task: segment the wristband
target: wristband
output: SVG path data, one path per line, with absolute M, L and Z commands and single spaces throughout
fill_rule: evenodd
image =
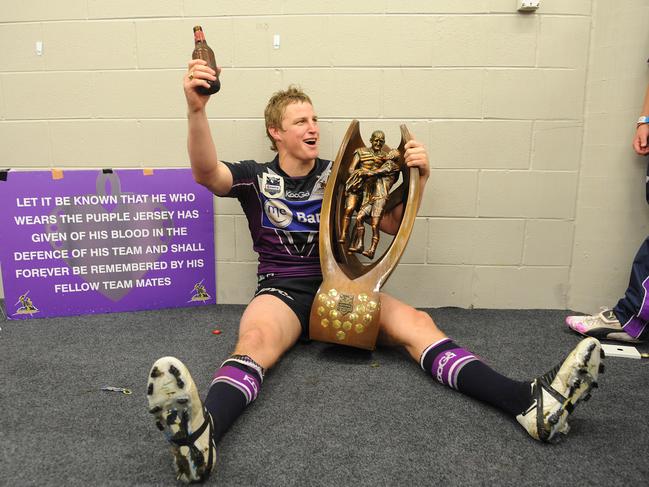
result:
M 640 116 L 637 122 L 637 125 L 646 124 L 648 124 L 649 122 L 649 116 L 643 116 L 645 115 L 641 116 Z

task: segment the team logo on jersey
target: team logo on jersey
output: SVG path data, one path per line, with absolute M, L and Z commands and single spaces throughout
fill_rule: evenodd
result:
M 261 190 L 262 194 L 263 194 L 269 198 L 280 198 L 284 197 L 284 180 L 282 176 L 267 173 L 263 173 L 262 179 Z
M 293 213 L 283 201 L 275 199 L 267 199 L 264 204 L 264 213 L 273 226 L 284 229 L 290 225 L 293 220 Z

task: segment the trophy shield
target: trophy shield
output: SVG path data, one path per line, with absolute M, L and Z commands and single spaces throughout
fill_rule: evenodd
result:
M 419 169 L 406 167 L 403 157 L 405 144 L 412 138 L 406 126 L 401 124 L 401 143 L 395 151 L 384 144 L 385 137 L 381 131 L 374 131 L 369 149 L 363 142 L 357 120 L 353 120 L 346 133 L 331 170 L 323 199 L 320 223 L 319 250 L 323 281 L 315 297 L 310 313 L 309 334 L 311 339 L 371 350 L 375 348 L 378 335 L 381 305 L 379 291 L 399 262 L 413 228 L 419 199 Z M 394 236 L 386 235 L 382 238 L 393 238 L 385 251 L 375 257 L 380 234 L 378 226 L 383 215 L 402 202 L 405 206 L 399 229 Z M 366 240 L 371 244 L 366 249 Z

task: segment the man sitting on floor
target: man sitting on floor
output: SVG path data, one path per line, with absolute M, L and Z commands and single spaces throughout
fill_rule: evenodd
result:
M 217 195 L 238 198 L 247 217 L 255 249 L 259 255 L 258 289 L 241 317 L 238 340 L 234 352 L 218 368 L 203 403 L 187 368 L 175 357 L 162 357 L 153 364 L 148 377 L 149 410 L 173 447 L 178 478 L 186 482 L 206 480 L 213 467 L 217 443 L 231 424 L 259 394 L 265 374 L 301 337 L 307 337 L 311 304 L 322 279 L 318 251 L 318 223 L 302 223 L 298 229 L 277 216 L 277 208 L 316 216 L 320 211 L 324 186 L 332 163 L 319 158 L 319 125 L 311 101 L 305 93 L 294 87 L 274 93 L 265 110 L 267 134 L 277 155 L 273 161 L 261 164 L 249 160 L 235 164 L 219 161 L 211 135 L 205 108 L 209 97 L 197 93 L 196 88 L 208 85 L 207 80 L 215 80 L 217 74 L 201 60 L 191 60 L 183 82 L 188 106 L 188 147 L 194 179 Z M 382 292 L 379 343 L 403 347 L 423 370 L 438 381 L 467 395 L 492 405 L 518 421 L 533 438 L 545 442 L 554 441 L 569 431 L 568 416 L 577 404 L 587 397 L 599 377 L 601 349 L 598 339 L 589 338 L 582 340 L 555 369 L 530 381 L 515 381 L 496 372 L 471 352 L 459 346 L 438 328 L 429 315 Z M 421 143 L 411 139 L 405 146 L 404 158 L 407 166 L 419 168 L 421 194 L 429 176 L 428 154 Z M 383 216 L 380 230 L 395 234 L 404 211 L 401 204 Z

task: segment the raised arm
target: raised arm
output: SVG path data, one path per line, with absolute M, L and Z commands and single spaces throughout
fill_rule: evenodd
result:
M 210 98 L 210 95 L 201 95 L 196 91 L 196 87 L 201 86 L 210 87 L 206 80 L 216 80 L 216 74 L 203 60 L 197 59 L 191 61 L 188 65 L 188 70 L 184 77 L 183 85 L 188 107 L 188 150 L 193 176 L 195 181 L 211 190 L 216 195 L 223 196 L 229 192 L 233 184 L 232 174 L 225 164 L 218 160 L 217 153 L 210 130 L 206 110 L 206 105 Z

